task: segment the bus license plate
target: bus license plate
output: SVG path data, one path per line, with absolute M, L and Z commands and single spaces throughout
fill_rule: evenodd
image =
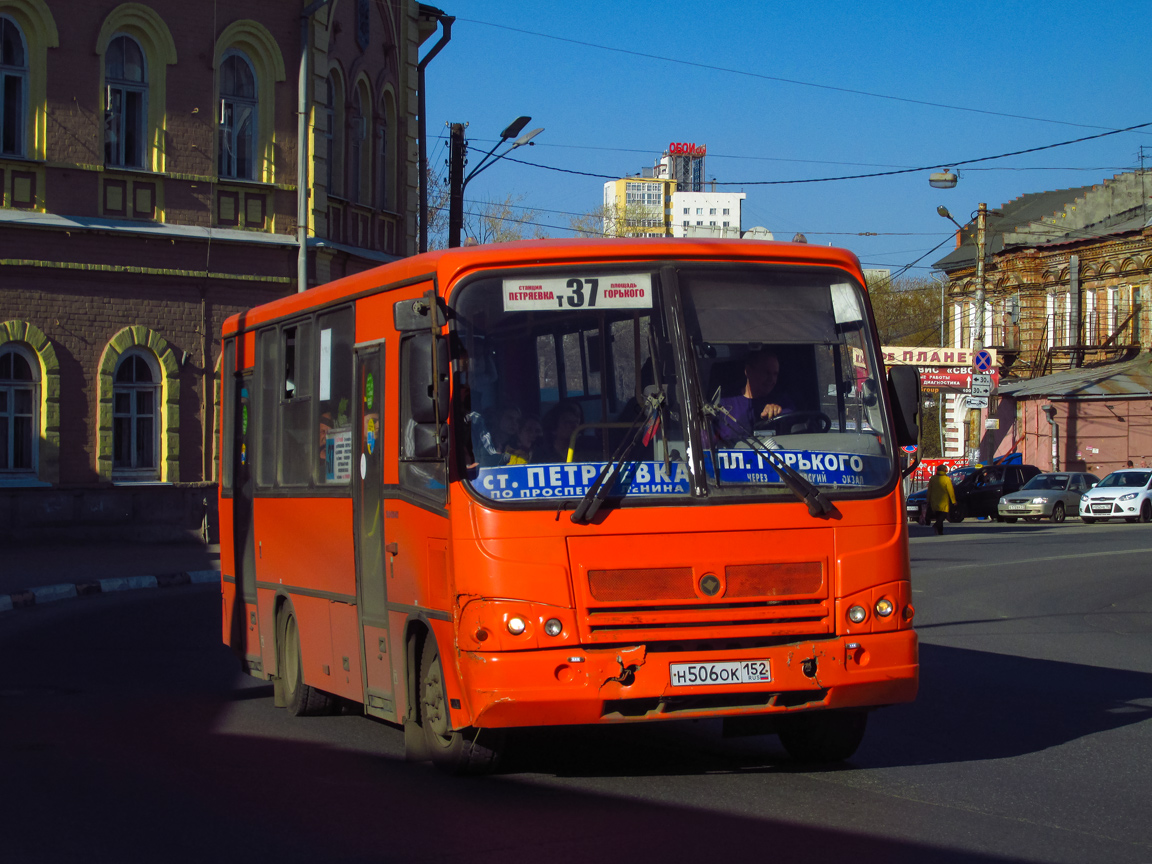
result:
M 728 685 L 771 682 L 770 662 L 766 659 L 761 660 L 682 663 L 670 663 L 670 676 L 672 686 Z

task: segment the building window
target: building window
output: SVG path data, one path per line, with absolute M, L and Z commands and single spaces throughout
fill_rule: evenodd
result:
M 377 167 L 376 171 L 377 179 L 377 209 L 383 210 L 387 209 L 388 197 L 387 167 L 388 145 L 388 129 L 386 124 L 382 119 L 377 125 L 376 139 L 377 145 L 376 161 Z
M 332 77 L 330 75 L 326 80 L 327 88 L 324 135 L 326 143 L 326 181 L 325 185 L 330 194 L 333 190 L 335 142 L 336 122 L 335 94 L 336 90 Z
M 729 221 L 724 221 L 722 226 L 726 228 L 731 226 Z
M 157 404 L 159 373 L 142 353 L 130 352 L 121 356 L 114 378 L 113 405 L 113 470 L 122 477 L 141 479 L 158 479 L 158 441 Z
M 702 215 L 703 211 L 702 208 L 696 208 L 696 215 Z M 697 223 L 700 224 L 702 223 Z
M 713 227 L 717 225 L 716 224 L 715 220 L 713 220 L 709 222 L 709 225 Z
M 0 16 L 0 155 L 21 157 L 25 155 L 25 138 L 28 73 L 28 58 L 24 37 L 18 26 L 10 19 Z
M 702 226 L 704 221 L 700 220 L 696 222 L 697 227 L 698 226 Z
M 683 214 L 688 216 L 690 212 L 690 208 L 685 207 L 684 209 L 683 207 Z
M 710 208 L 709 213 L 709 215 L 716 215 L 718 209 L 714 208 Z
M 364 142 L 367 138 L 368 119 L 364 113 L 361 87 L 357 86 L 353 92 L 351 125 L 349 133 L 350 142 L 349 173 L 350 197 L 353 202 L 360 203 L 365 201 L 362 185 L 364 181 L 365 170 L 364 157 Z
M 723 208 L 723 214 L 721 215 L 730 215 L 730 209 L 728 208 Z
M 684 228 L 688 228 L 691 224 L 689 220 L 684 220 L 683 222 L 683 226 Z
M 0 353 L 0 470 L 3 474 L 18 473 L 27 474 L 36 472 L 38 435 L 37 409 L 39 401 L 38 363 L 34 362 L 24 350 L 15 346 L 6 346 Z
M 257 91 L 256 80 L 252 65 L 244 55 L 238 52 L 230 52 L 221 63 L 220 72 L 219 161 L 218 170 L 221 177 L 255 180 L 255 161 L 257 116 Z
M 119 35 L 110 42 L 105 57 L 105 94 L 104 139 L 106 165 L 140 168 L 144 166 L 147 108 L 147 78 L 144 54 L 139 44 L 129 36 Z

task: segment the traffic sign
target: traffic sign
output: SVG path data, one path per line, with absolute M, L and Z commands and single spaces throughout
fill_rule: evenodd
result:
M 979 371 L 984 372 L 991 370 L 993 363 L 992 355 L 986 350 L 981 349 L 973 355 L 973 367 Z
M 970 390 L 970 394 L 975 397 L 989 397 L 991 388 L 989 384 L 977 384 L 974 380 Z
M 992 378 L 991 374 L 985 373 L 973 373 L 972 378 L 972 386 L 986 386 L 990 387 L 992 382 Z
M 970 409 L 975 409 L 986 408 L 988 405 L 988 398 L 984 396 L 968 396 L 966 399 L 966 407 Z
M 917 449 L 917 445 L 904 445 L 902 448 L 905 453 L 911 454 L 915 453 Z

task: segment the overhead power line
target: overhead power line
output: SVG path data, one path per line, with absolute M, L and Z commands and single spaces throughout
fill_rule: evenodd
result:
M 995 155 L 962 160 L 942 160 L 918 167 L 860 174 L 818 178 L 778 180 L 708 181 L 718 186 L 750 186 L 783 185 L 873 178 L 928 171 L 942 166 L 957 167 L 1048 150 L 1128 132 L 1152 126 L 1152 121 L 1079 138 Z M 615 175 L 602 174 L 539 164 L 506 156 L 507 161 L 552 171 L 606 179 L 622 179 Z
M 471 23 L 596 49 L 702 69 L 744 76 L 758 79 L 917 105 L 1008 118 L 1091 129 L 1108 129 L 1111 127 L 1022 115 L 897 96 L 832 85 L 822 84 L 753 72 L 748 70 L 714 65 L 599 44 L 480 20 L 457 17 L 456 21 Z

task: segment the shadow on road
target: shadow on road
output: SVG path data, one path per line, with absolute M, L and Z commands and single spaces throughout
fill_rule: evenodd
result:
M 662 786 L 612 781 L 618 777 L 663 777 L 752 772 L 797 773 L 773 739 L 725 743 L 713 723 L 640 728 L 554 730 L 530 734 L 509 776 L 461 781 L 395 756 L 400 732 L 357 716 L 294 719 L 272 709 L 269 686 L 239 686 L 234 659 L 220 643 L 219 599 L 214 590 L 175 589 L 130 601 L 104 597 L 62 613 L 28 615 L 18 627 L 0 627 L 0 762 L 6 862 L 137 861 L 507 862 L 538 852 L 549 862 L 648 860 L 698 861 L 753 853 L 780 861 L 1006 862 L 1014 859 L 892 839 L 882 834 L 817 827 L 780 816 L 767 800 L 663 802 Z M 1143 720 L 1150 712 L 1133 701 L 1152 697 L 1152 675 L 924 645 L 922 694 L 916 703 L 876 713 L 863 748 L 847 769 L 1008 758 Z M 518 771 L 593 779 L 596 791 L 553 788 L 513 775 Z M 954 815 L 923 806 L 917 828 L 931 837 L 935 819 L 955 837 Z M 221 731 L 230 715 L 250 710 L 260 735 Z M 808 788 L 814 822 L 826 792 Z M 305 740 L 322 723 L 329 745 Z

